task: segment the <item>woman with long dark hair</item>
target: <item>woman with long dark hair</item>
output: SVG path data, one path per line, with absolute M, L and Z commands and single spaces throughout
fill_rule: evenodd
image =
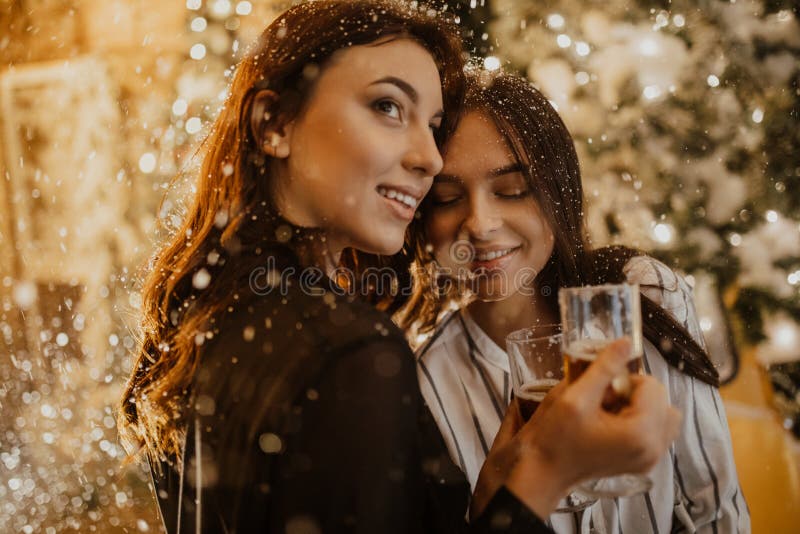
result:
M 360 280 L 367 267 L 392 266 L 386 258 L 401 249 L 407 227 L 442 163 L 438 147 L 450 130 L 448 119 L 463 97 L 463 58 L 456 32 L 438 13 L 386 2 L 323 0 L 293 6 L 270 25 L 236 69 L 227 100 L 206 141 L 196 195 L 181 228 L 154 259 L 143 290 L 143 332 L 133 372 L 121 404 L 120 431 L 131 451 L 147 453 L 167 532 L 455 532 L 467 529 L 463 512 L 470 496 L 421 402 L 411 354 L 401 333 L 378 308 L 387 308 L 395 296 Z M 510 469 L 504 469 L 487 511 L 468 528 L 478 532 L 519 529 L 545 530 L 535 513 L 545 516 L 569 485 L 588 476 L 648 468 L 674 435 L 679 417 L 665 402 L 662 388 L 651 381 L 639 384 L 633 410 L 619 417 L 601 413 L 599 395 L 625 362 L 613 348 L 580 381 L 552 398 L 541 416 L 504 442 Z M 578 443 L 593 442 L 599 454 L 584 459 L 579 450 L 552 446 L 555 431 L 563 431 Z M 568 417 L 574 424 L 565 430 L 552 421 Z M 337 276 L 337 267 L 348 267 L 351 276 Z
M 502 421 L 510 397 L 508 361 L 505 352 L 505 336 L 519 328 L 559 323 L 558 288 L 592 284 L 633 283 L 641 285 L 645 370 L 668 388 L 671 403 L 685 413 L 681 436 L 653 470 L 654 487 L 646 494 L 620 499 L 602 499 L 583 513 L 551 515 L 556 532 L 583 532 L 594 526 L 610 532 L 667 532 L 682 528 L 706 532 L 749 532 L 749 513 L 738 482 L 726 418 L 718 390 L 718 375 L 706 353 L 687 282 L 663 264 L 624 246 L 592 249 L 585 238 L 582 187 L 577 155 L 569 132 L 548 100 L 525 80 L 515 75 L 474 70 L 468 78 L 468 91 L 456 131 L 444 149 L 444 165 L 422 207 L 420 220 L 412 227 L 410 249 L 416 254 L 416 289 L 398 320 L 413 336 L 429 333 L 429 339 L 417 350 L 418 374 L 421 388 L 453 457 L 475 488 L 485 458 Z

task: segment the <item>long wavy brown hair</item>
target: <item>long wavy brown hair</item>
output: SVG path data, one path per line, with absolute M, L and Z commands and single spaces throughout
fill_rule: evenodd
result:
M 467 91 L 460 115 L 473 111 L 481 112 L 491 119 L 521 165 L 530 190 L 554 233 L 555 240 L 553 253 L 536 280 L 538 288 L 556 314 L 558 310 L 557 288 L 596 284 L 625 282 L 623 268 L 629 259 L 642 253 L 631 248 L 616 246 L 592 250 L 587 243 L 584 221 L 583 192 L 579 164 L 572 137 L 557 112 L 543 95 L 526 80 L 513 74 L 472 69 L 467 77 Z M 396 322 L 408 332 L 415 334 L 430 332 L 447 309 L 464 303 L 457 284 L 446 284 L 442 290 L 437 282 L 435 263 L 425 232 L 425 222 L 430 203 L 424 202 L 420 209 L 421 217 L 414 222 L 407 234 L 407 254 L 413 256 L 413 290 L 402 308 L 395 316 Z M 652 300 L 642 295 L 643 333 L 661 352 L 668 362 L 685 373 L 715 386 L 719 385 L 718 373 L 702 347 L 691 336 L 688 331 Z
M 297 262 L 304 233 L 312 230 L 296 228 L 280 217 L 269 195 L 268 158 L 259 147 L 259 133 L 250 126 L 254 95 L 265 88 L 279 95 L 265 119 L 275 129 L 298 115 L 314 84 L 309 73 L 324 67 L 329 57 L 338 50 L 391 37 L 415 39 L 432 54 L 441 75 L 445 117 L 437 141 L 441 143 L 452 129 L 447 120 L 448 111 L 455 111 L 463 96 L 464 83 L 462 51 L 456 28 L 441 14 L 414 5 L 383 1 L 318 0 L 293 6 L 271 23 L 237 66 L 226 101 L 201 148 L 202 162 L 193 202 L 180 227 L 152 261 L 142 289 L 141 339 L 131 377 L 121 400 L 118 424 L 126 448 L 133 456 L 144 449 L 156 460 L 179 457 L 186 409 L 191 398 L 194 375 L 206 340 L 213 336 L 213 327 L 223 310 L 247 296 L 249 276 L 255 267 L 264 265 L 267 254 L 280 264 Z M 369 266 L 385 266 L 401 260 L 368 255 L 349 250 L 342 255 L 342 264 L 356 272 Z M 382 295 L 369 296 L 374 304 L 385 307 L 389 299 Z

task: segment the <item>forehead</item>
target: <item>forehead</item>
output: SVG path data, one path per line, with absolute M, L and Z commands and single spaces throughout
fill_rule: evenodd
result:
M 516 161 L 514 155 L 505 139 L 499 131 L 491 118 L 482 111 L 472 111 L 465 114 L 459 123 L 456 130 L 446 146 L 444 152 L 444 165 L 442 173 L 459 177 L 463 179 L 475 176 L 485 176 L 489 171 L 504 167 Z
M 435 104 L 441 106 L 442 97 L 440 76 L 432 55 L 424 46 L 411 38 L 399 36 L 395 38 L 388 38 L 364 45 L 356 45 L 340 50 L 333 55 L 323 70 L 318 83 L 333 84 L 341 88 L 367 84 L 385 77 L 398 77 L 412 85 L 420 95 L 420 101 L 425 97 L 433 100 Z

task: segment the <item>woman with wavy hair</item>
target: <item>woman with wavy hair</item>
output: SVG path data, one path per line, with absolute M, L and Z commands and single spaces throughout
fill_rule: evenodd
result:
M 667 387 L 671 403 L 685 414 L 680 437 L 651 473 L 655 486 L 648 492 L 627 498 L 602 499 L 582 512 L 551 515 L 550 520 L 556 532 L 588 532 L 593 528 L 613 532 L 749 532 L 749 513 L 738 482 L 727 422 L 718 390 L 718 375 L 706 353 L 687 282 L 663 264 L 626 247 L 592 249 L 585 238 L 583 192 L 577 155 L 569 132 L 548 100 L 525 79 L 508 73 L 474 70 L 468 78 L 467 95 L 455 133 L 444 147 L 444 165 L 421 209 L 421 217 L 410 233 L 416 260 L 416 289 L 398 320 L 414 339 L 421 333 L 430 336 L 416 353 L 420 387 L 453 458 L 474 488 L 510 399 L 509 365 L 505 350 L 505 337 L 524 326 L 559 324 L 558 288 L 593 284 L 633 283 L 641 286 L 645 370 Z
M 574 481 L 597 474 L 647 469 L 674 435 L 679 416 L 668 407 L 658 384 L 642 382 L 633 408 L 626 416 L 601 415 L 599 395 L 625 361 L 614 349 L 579 382 L 553 396 L 540 417 L 503 442 L 503 467 L 488 475 L 496 487 L 485 513 L 467 526 L 463 514 L 470 495 L 421 402 L 411 354 L 401 333 L 379 309 L 390 309 L 395 295 L 357 283 L 366 268 L 392 265 L 417 206 L 443 164 L 438 149 L 450 131 L 449 120 L 463 96 L 463 59 L 457 32 L 438 13 L 396 3 L 322 0 L 295 5 L 273 21 L 236 69 L 227 100 L 204 145 L 196 195 L 180 230 L 156 255 L 143 289 L 142 340 L 121 407 L 119 428 L 131 452 L 147 453 L 166 532 L 434 532 L 545 531 L 540 520 Z M 554 449 L 547 439 L 556 429 L 574 437 L 575 449 Z M 578 462 L 579 443 L 592 442 L 599 454 Z M 568 415 L 573 423 L 568 429 L 553 423 Z M 338 268 L 348 267 L 353 277 L 335 277 Z

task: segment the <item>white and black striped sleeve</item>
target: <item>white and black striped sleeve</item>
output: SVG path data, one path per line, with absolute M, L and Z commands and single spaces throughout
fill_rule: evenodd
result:
M 698 533 L 728 534 L 750 532 L 749 512 L 741 490 L 734 461 L 731 439 L 724 407 L 717 388 L 689 376 L 671 366 L 667 366 L 667 379 L 671 403 L 683 413 L 682 432 L 674 446 L 673 465 L 680 489 L 679 493 Z M 640 283 L 644 293 L 672 315 L 701 345 L 705 347 L 691 295 L 691 290 L 686 281 L 661 263 L 649 258 L 641 257 L 632 259 L 626 269 L 629 281 Z

